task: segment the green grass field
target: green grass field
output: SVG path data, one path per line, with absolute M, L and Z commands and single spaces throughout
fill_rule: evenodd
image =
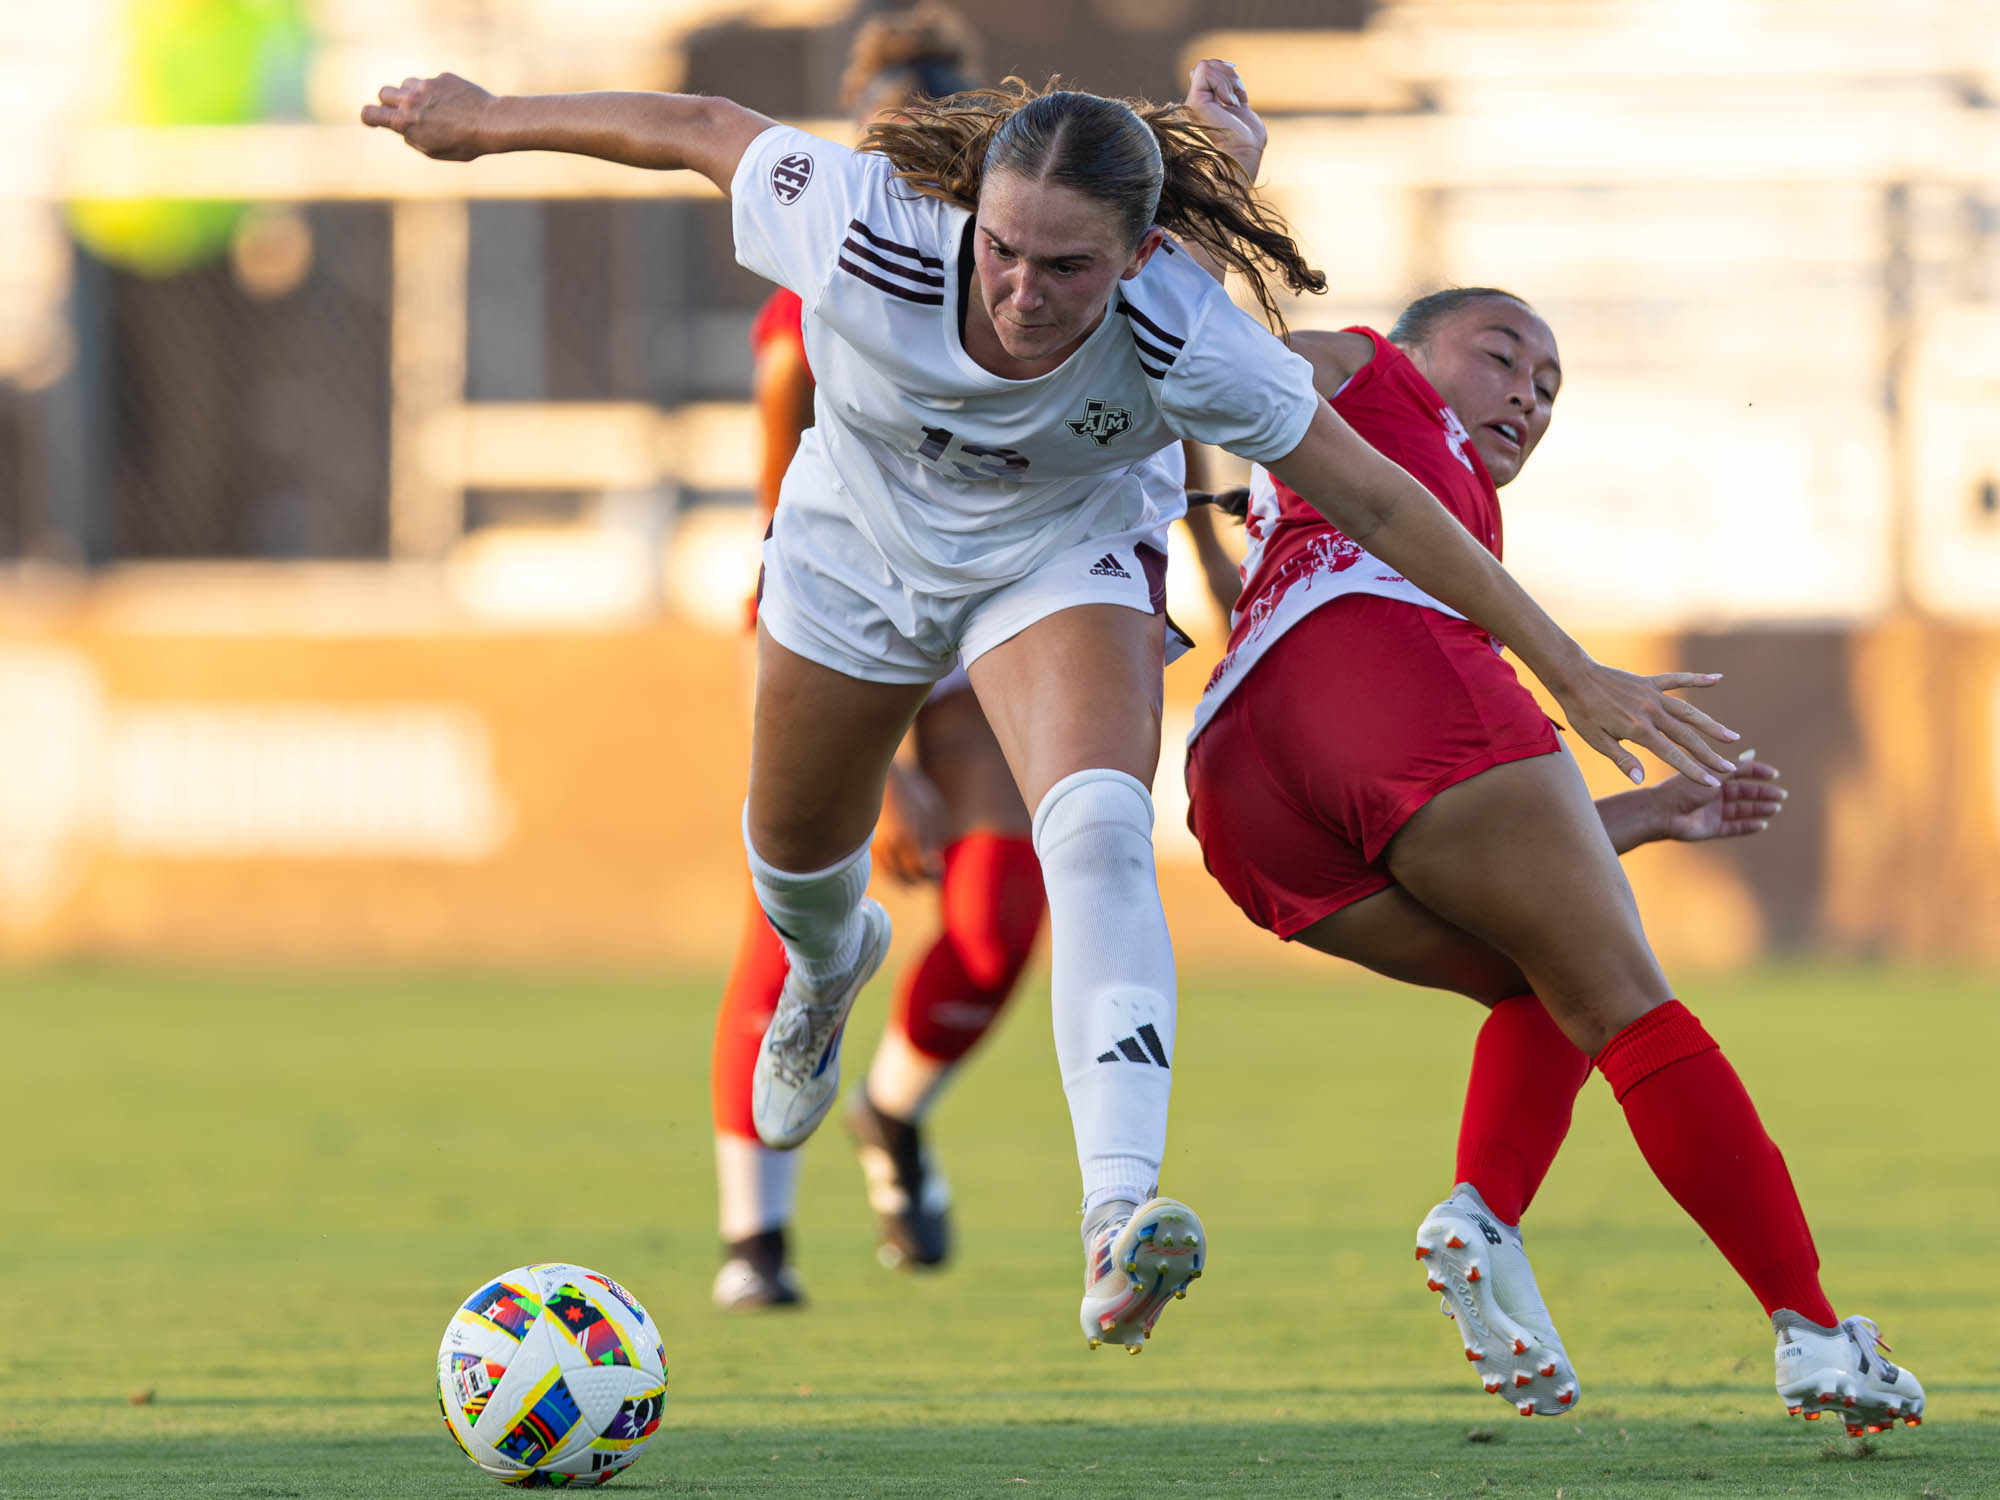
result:
M 713 986 L 660 979 L 213 975 L 91 968 L 6 972 L 0 1118 L 8 1159 L 0 1259 L 21 1302 L 0 1340 L 0 1495 L 496 1496 L 441 1431 L 431 1365 L 449 1311 L 486 1276 L 525 1261 L 568 1258 L 607 1271 L 635 1290 L 664 1328 L 674 1391 L 660 1436 L 613 1493 L 857 1496 L 1257 1494 L 1328 1496 L 2000 1496 L 2000 1346 L 1984 1344 L 2000 1295 L 1981 1253 L 2000 1236 L 1995 982 L 1983 978 L 1803 967 L 1690 985 L 1686 994 L 1752 1086 L 1812 1214 L 1835 1303 L 1874 1315 L 1931 1393 L 1926 1426 L 1863 1442 L 1785 1417 L 1770 1388 L 1770 1341 L 1754 1302 L 1648 1175 L 1599 1082 L 1529 1221 L 1538 1273 L 1583 1378 L 1575 1414 L 1527 1423 L 1477 1387 L 1409 1252 L 1416 1221 L 1448 1185 L 1459 1095 L 1477 1014 L 1469 1005 L 1329 970 L 1327 984 L 1191 976 L 1184 994 L 1167 1188 L 1199 1205 L 1211 1230 L 1212 1269 L 1141 1359 L 1085 1350 L 1076 1329 L 1075 1163 L 1048 1035 L 1046 985 L 1031 984 L 989 1051 L 941 1108 L 935 1133 L 958 1192 L 959 1260 L 948 1273 L 918 1280 L 879 1269 L 857 1172 L 836 1132 L 809 1148 L 797 1250 L 813 1305 L 800 1315 L 722 1316 L 706 1302 L 716 1254 L 705 1076 Z M 850 1034 L 849 1069 L 862 1068 L 885 996 L 877 985 Z

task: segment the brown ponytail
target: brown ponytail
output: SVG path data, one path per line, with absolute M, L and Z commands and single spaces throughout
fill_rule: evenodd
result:
M 900 177 L 921 193 L 975 210 L 985 174 L 1006 171 L 1080 191 L 1116 212 L 1133 246 L 1155 222 L 1244 275 L 1273 330 L 1283 333 L 1285 325 L 1269 281 L 1275 275 L 1294 293 L 1325 292 L 1325 276 L 1307 263 L 1282 218 L 1259 199 L 1239 168 L 1183 106 L 1119 100 L 1060 89 L 1058 78 L 1039 90 L 1012 76 L 996 88 L 908 104 L 900 118 L 870 126 L 861 147 L 888 156 Z

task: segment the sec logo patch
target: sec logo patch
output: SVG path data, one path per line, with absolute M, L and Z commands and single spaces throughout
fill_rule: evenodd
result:
M 797 200 L 810 184 L 814 167 L 813 159 L 810 154 L 801 152 L 785 156 L 774 165 L 770 174 L 770 188 L 781 204 L 789 205 Z

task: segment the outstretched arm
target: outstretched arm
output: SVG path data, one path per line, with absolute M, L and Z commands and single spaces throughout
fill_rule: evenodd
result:
M 1738 737 L 1691 704 L 1665 695 L 1667 690 L 1712 684 L 1714 674 L 1667 674 L 1646 678 L 1598 664 L 1559 627 L 1440 503 L 1403 469 L 1374 450 L 1327 405 L 1321 404 L 1298 447 L 1268 468 L 1355 542 L 1509 646 L 1549 689 L 1578 735 L 1636 781 L 1645 780 L 1641 764 L 1622 742 L 1643 746 L 1683 775 L 1712 786 L 1734 766 L 1708 742 Z
M 362 123 L 396 132 L 413 148 L 439 160 L 468 161 L 483 155 L 522 150 L 550 150 L 590 156 L 646 169 L 690 169 L 700 172 L 726 193 L 745 148 L 776 121 L 724 99 L 663 93 L 615 92 L 499 97 L 456 75 L 447 73 L 426 79 L 411 78 L 379 90 L 378 102 L 362 108 Z

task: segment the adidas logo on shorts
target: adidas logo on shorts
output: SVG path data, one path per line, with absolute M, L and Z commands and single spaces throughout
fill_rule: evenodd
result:
M 1114 555 L 1107 553 L 1088 570 L 1091 575 L 1129 579 L 1131 575 L 1118 561 Z
M 1156 1065 L 1164 1070 L 1170 1070 L 1167 1056 L 1157 1032 L 1152 1024 L 1146 1023 L 1137 1028 L 1137 1035 L 1120 1039 L 1114 1048 L 1097 1055 L 1097 1063 L 1117 1063 L 1122 1059 L 1143 1065 Z

